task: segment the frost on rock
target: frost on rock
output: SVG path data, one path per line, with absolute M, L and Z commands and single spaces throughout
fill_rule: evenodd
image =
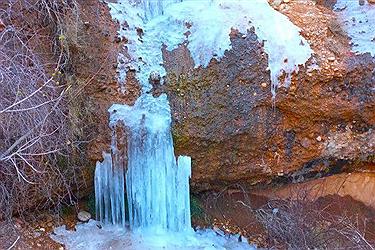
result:
M 126 188 L 127 192 L 129 215 L 129 221 L 131 229 L 152 230 L 153 232 L 174 231 L 191 231 L 190 210 L 189 181 L 191 173 L 191 161 L 190 157 L 184 156 L 180 156 L 177 163 L 174 153 L 172 136 L 170 130 L 171 118 L 167 96 L 164 94 L 156 98 L 149 94 L 145 94 L 140 97 L 133 106 L 114 104 L 109 111 L 111 115 L 110 120 L 110 125 L 114 131 L 117 124 L 122 123 L 127 129 L 128 148 L 127 157 Z
M 369 52 L 372 56 L 375 56 L 375 5 L 366 2 L 363 6 L 359 5 L 358 1 L 344 0 L 338 0 L 335 6 L 335 10 L 339 15 L 341 21 L 345 30 L 352 39 L 352 50 L 355 52 L 360 54 Z
M 194 0 L 176 1 L 155 1 L 149 0 L 137 1 L 119 0 L 119 3 L 109 3 L 112 16 L 120 22 L 121 28 L 118 35 L 126 37 L 129 42 L 124 46 L 130 57 L 120 68 L 137 71 L 137 76 L 145 92 L 152 88 L 147 80 L 149 74 L 154 71 L 159 72 L 162 77 L 166 74 L 164 67 L 161 48 L 164 44 L 168 50 L 173 50 L 181 44 L 186 44 L 197 67 L 201 66 L 206 67 L 212 59 L 220 60 L 224 55 L 225 51 L 231 49 L 231 43 L 229 35 L 233 28 L 246 35 L 250 27 L 255 27 L 255 31 L 260 42 L 264 42 L 264 48 L 269 58 L 269 68 L 271 75 L 273 95 L 279 83 L 279 78 L 284 72 L 286 75 L 284 84 L 289 85 L 292 73 L 298 71 L 298 65 L 304 64 L 310 57 L 312 52 L 306 40 L 300 36 L 299 28 L 292 24 L 287 17 L 276 11 L 271 7 L 266 0 L 206 0 L 198 1 Z

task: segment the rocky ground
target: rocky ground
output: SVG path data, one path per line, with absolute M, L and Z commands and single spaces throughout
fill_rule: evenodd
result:
M 340 247 L 356 249 L 369 249 L 362 241 L 354 242 L 346 238 L 342 238 L 343 234 L 355 239 L 355 233 L 363 235 L 369 244 L 375 244 L 375 212 L 374 208 L 354 199 L 350 195 L 342 196 L 335 192 L 316 194 L 311 187 L 297 188 L 293 185 L 288 185 L 278 189 L 262 190 L 255 192 L 247 192 L 239 185 L 233 185 L 216 192 L 206 192 L 199 195 L 193 195 L 191 204 L 193 225 L 194 228 L 212 228 L 219 235 L 236 234 L 247 238 L 251 244 L 255 244 L 259 247 L 285 249 L 292 240 L 300 240 L 301 236 L 311 239 L 320 238 L 319 247 Z M 9 223 L 0 223 L 0 249 L 7 249 L 13 245 L 13 249 L 64 249 L 64 246 L 57 243 L 50 239 L 49 235 L 53 233 L 53 229 L 63 224 L 69 230 L 75 230 L 77 223 L 81 223 L 78 218 L 78 211 L 90 209 L 87 202 L 81 202 L 77 208 L 64 208 L 64 214 L 57 215 L 51 212 L 41 212 L 33 218 L 15 218 Z M 270 225 L 266 224 L 264 218 L 265 213 L 272 216 L 266 220 L 273 225 L 281 225 L 277 230 L 282 231 L 281 236 L 275 234 Z M 354 188 L 358 183 L 348 179 L 348 185 L 347 189 Z M 288 230 L 292 230 L 292 234 L 296 237 L 287 238 Z M 317 188 L 317 184 L 312 181 L 307 183 Z M 280 215 L 289 215 L 291 220 L 287 220 Z M 348 224 L 336 224 L 341 219 Z M 325 190 L 325 185 L 319 185 L 320 190 Z M 315 198 L 312 199 L 306 194 L 313 194 Z M 311 231 L 304 227 L 311 224 Z M 329 245 L 325 241 L 328 236 L 330 241 Z M 331 230 L 339 233 L 332 235 Z M 334 183 L 326 180 L 325 184 Z M 311 223 L 311 220 L 318 223 Z M 302 230 L 300 233 L 295 231 Z

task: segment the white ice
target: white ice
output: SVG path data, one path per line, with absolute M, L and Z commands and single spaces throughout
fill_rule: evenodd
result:
M 352 39 L 352 50 L 357 53 L 360 54 L 369 52 L 372 56 L 375 56 L 375 4 L 369 4 L 366 0 L 363 6 L 359 5 L 358 1 L 350 0 L 338 0 L 335 6 L 335 9 L 339 15 L 339 17 L 343 24 L 345 30 Z
M 186 0 L 181 2 L 177 0 L 161 1 L 146 1 L 130 2 L 126 0 L 119 0 L 118 3 L 109 3 L 112 16 L 120 22 L 121 28 L 119 35 L 127 38 L 129 42 L 125 46 L 131 58 L 118 64 L 122 75 L 126 75 L 126 70 L 135 70 L 145 92 L 152 87 L 148 84 L 148 77 L 151 72 L 156 71 L 163 77 L 166 73 L 164 68 L 161 49 L 164 44 L 169 51 L 174 49 L 185 42 L 195 63 L 195 67 L 201 66 L 206 67 L 213 58 L 220 60 L 224 55 L 225 51 L 231 49 L 230 34 L 232 28 L 237 30 L 246 35 L 249 28 L 253 26 L 260 42 L 264 42 L 264 48 L 269 58 L 269 68 L 271 76 L 273 95 L 280 84 L 290 85 L 291 73 L 298 72 L 298 65 L 303 65 L 310 57 L 312 52 L 307 41 L 300 34 L 300 29 L 290 22 L 288 18 L 272 8 L 266 0 Z M 285 82 L 280 83 L 279 77 L 286 72 Z M 142 36 L 137 32 L 137 28 L 143 31 Z M 154 4 L 145 6 L 146 2 Z M 186 34 L 189 30 L 190 35 Z
M 134 250 L 156 250 L 160 249 L 167 250 L 215 250 L 219 249 L 236 250 L 247 250 L 256 248 L 248 244 L 245 238 L 242 238 L 242 242 L 238 242 L 238 236 L 220 235 L 213 231 L 208 229 L 189 233 L 156 233 L 142 234 L 131 232 L 122 228 L 107 225 L 101 228 L 98 227 L 99 223 L 91 219 L 88 223 L 76 225 L 76 231 L 68 231 L 63 226 L 56 228 L 50 237 L 56 241 L 64 245 L 69 250 L 100 250 L 104 249 L 121 250 L 125 249 Z
M 109 109 L 110 115 L 110 125 L 114 131 L 119 123 L 124 125 L 127 129 L 128 149 L 127 155 L 126 188 L 128 200 L 129 212 L 129 220 L 130 226 L 133 231 L 139 230 L 140 231 L 150 230 L 154 232 L 174 231 L 178 232 L 191 231 L 190 212 L 189 180 L 191 173 L 191 161 L 190 157 L 184 156 L 180 156 L 177 163 L 174 153 L 172 136 L 170 131 L 171 117 L 167 97 L 164 93 L 157 98 L 155 98 L 150 94 L 143 94 L 136 102 L 133 106 L 115 104 Z

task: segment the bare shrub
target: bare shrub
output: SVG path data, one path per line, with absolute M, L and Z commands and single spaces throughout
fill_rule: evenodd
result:
M 298 199 L 296 200 L 271 200 L 263 207 L 255 211 L 257 218 L 265 228 L 268 234 L 268 238 L 275 241 L 286 245 L 290 249 L 374 249 L 374 243 L 369 240 L 366 234 L 366 219 L 344 215 L 337 215 L 329 213 L 329 206 L 322 210 L 313 203 Z
M 73 18 L 78 18 L 78 8 L 75 0 L 8 0 L 6 4 L 0 4 L 0 18 L 6 26 L 0 33 L 0 186 L 0 219 L 9 217 L 15 212 L 22 214 L 25 209 L 32 207 L 40 209 L 47 208 L 51 206 L 58 207 L 63 202 L 74 203 L 75 198 L 72 191 L 79 186 L 79 166 L 70 160 L 68 156 L 79 149 L 79 142 L 70 128 L 69 109 L 69 96 L 72 89 L 71 83 L 66 80 L 66 74 L 69 64 L 69 52 L 64 33 L 66 20 Z

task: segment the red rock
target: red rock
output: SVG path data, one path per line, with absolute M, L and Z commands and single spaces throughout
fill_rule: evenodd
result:
M 347 37 L 334 32 L 328 36 L 313 36 L 309 38 L 320 59 L 333 52 L 336 63 L 334 68 L 328 67 L 326 58 L 317 64 L 326 71 L 317 70 L 309 73 L 303 68 L 294 79 L 293 84 L 294 90 L 292 95 L 281 88 L 277 91 L 275 103 L 272 102 L 271 93 L 265 90 L 260 83 L 269 81 L 269 73 L 265 70 L 268 64 L 267 57 L 262 54 L 261 44 L 249 44 L 239 35 L 232 35 L 232 48 L 220 62 L 213 62 L 206 68 L 193 69 L 185 46 L 171 52 L 166 52 L 164 57 L 170 83 L 167 88 L 174 121 L 173 130 L 176 154 L 190 155 L 194 159 L 192 171 L 192 189 L 196 191 L 219 188 L 224 185 L 239 184 L 246 186 L 259 183 L 266 183 L 275 178 L 286 178 L 294 174 L 298 174 L 301 169 L 326 171 L 338 160 L 356 159 L 361 155 L 365 157 L 371 155 L 371 133 L 367 133 L 375 123 L 373 112 L 375 104 L 371 88 L 375 63 L 371 56 L 365 55 L 360 56 L 351 54 Z M 290 20 L 302 28 L 302 32 L 314 34 L 327 29 L 330 23 L 320 22 L 320 18 L 335 14 L 329 9 L 322 10 L 314 6 L 305 6 L 301 5 L 291 5 Z M 337 138 L 334 130 L 342 124 L 347 124 L 357 117 L 362 121 L 362 129 L 357 129 L 352 139 L 344 139 L 338 144 L 332 144 L 328 137 Z M 176 86 L 190 94 L 179 95 Z M 316 17 L 312 19 L 305 13 L 315 13 Z M 341 91 L 337 92 L 335 87 L 340 87 Z M 286 177 L 277 177 L 281 173 Z M 181 74 L 189 77 L 178 77 Z M 230 83 L 230 88 L 225 87 Z

